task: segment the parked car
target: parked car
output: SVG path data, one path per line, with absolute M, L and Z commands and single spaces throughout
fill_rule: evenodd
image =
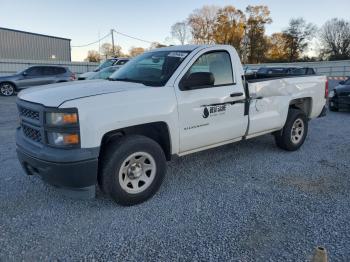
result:
M 122 67 L 119 65 L 117 66 L 111 66 L 103 69 L 98 72 L 97 72 L 93 75 L 87 78 L 86 80 L 101 79 L 107 79 L 115 72 Z
M 343 109 L 345 109 L 350 110 L 350 76 L 346 81 L 342 81 L 338 83 L 340 84 L 334 88 L 334 89 L 330 91 L 329 96 L 329 107 L 331 111 L 337 111 Z
M 20 72 L 10 76 L 6 76 L 0 77 L 0 94 L 4 96 L 12 96 L 15 92 L 29 87 L 48 84 L 62 82 L 66 82 L 75 80 L 76 76 L 67 67 L 55 66 L 32 66 Z
M 92 71 L 81 74 L 78 76 L 78 80 L 85 80 L 90 77 L 91 77 L 104 68 L 116 65 L 122 66 L 130 60 L 127 58 L 111 58 L 103 61 L 97 68 Z
M 136 57 L 112 75 L 109 81 L 95 81 L 77 82 L 60 86 L 58 83 L 55 89 L 45 88 L 26 90 L 21 92 L 17 101 L 21 126 L 17 129 L 16 138 L 18 157 L 26 173 L 30 175 L 38 175 L 51 184 L 90 195 L 94 195 L 96 183 L 120 205 L 133 205 L 145 201 L 156 193 L 163 181 L 166 171 L 166 161 L 175 156 L 182 156 L 215 147 L 267 134 L 273 134 L 278 147 L 288 151 L 298 150 L 303 144 L 307 136 L 309 120 L 325 115 L 328 90 L 327 77 L 316 75 L 270 79 L 262 79 L 248 82 L 242 77 L 244 73 L 238 53 L 232 46 L 220 45 L 187 45 L 154 49 Z
M 248 78 L 250 79 L 257 78 L 255 79 L 268 78 L 278 77 L 295 76 L 310 75 L 314 75 L 316 74 L 314 69 L 313 68 L 303 67 L 261 67 L 254 73 L 249 75 Z

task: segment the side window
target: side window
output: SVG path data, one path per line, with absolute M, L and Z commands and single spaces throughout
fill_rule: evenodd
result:
M 41 69 L 42 73 L 41 74 L 46 76 L 55 75 L 55 68 L 53 67 L 42 67 Z
M 25 71 L 28 77 L 29 76 L 36 76 L 40 75 L 41 72 L 39 67 L 35 66 L 36 67 L 32 67 L 28 69 Z
M 185 75 L 184 78 L 188 78 L 191 74 L 196 73 L 211 73 L 214 78 L 214 84 L 212 87 L 223 85 L 228 85 L 233 84 L 233 76 L 231 60 L 229 53 L 225 51 L 219 51 L 215 52 L 212 52 L 204 54 L 198 58 Z
M 62 67 L 55 67 L 54 69 L 55 73 L 53 74 L 62 74 L 66 73 L 66 69 Z

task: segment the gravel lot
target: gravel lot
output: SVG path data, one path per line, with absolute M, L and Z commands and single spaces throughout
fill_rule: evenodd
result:
M 148 202 L 132 207 L 120 207 L 99 192 L 94 200 L 73 200 L 63 196 L 54 188 L 45 184 L 37 177 L 26 177 L 16 158 L 14 134 L 17 120 L 15 98 L 0 97 L 0 158 L 2 165 L 0 172 L 0 261 L 77 260 L 150 261 L 190 260 L 230 261 L 304 261 L 309 259 L 315 246 L 324 245 L 328 251 L 330 261 L 350 261 L 350 112 L 329 113 L 327 117 L 310 122 L 309 135 L 304 145 L 299 151 L 291 153 L 279 150 L 270 135 L 177 159 L 169 163 L 168 173 L 160 192 Z

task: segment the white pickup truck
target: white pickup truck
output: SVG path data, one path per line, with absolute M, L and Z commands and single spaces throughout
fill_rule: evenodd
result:
M 80 81 L 33 88 L 20 92 L 17 101 L 20 123 L 16 136 L 18 158 L 27 174 L 31 175 L 36 174 L 51 184 L 77 192 L 94 193 L 96 184 L 119 204 L 130 205 L 142 202 L 153 196 L 160 186 L 166 172 L 166 161 L 172 158 L 270 133 L 275 136 L 276 143 L 280 148 L 291 151 L 296 150 L 303 144 L 307 134 L 309 120 L 324 115 L 328 86 L 325 76 L 309 76 L 246 80 L 238 54 L 233 47 L 221 45 L 207 45 L 193 46 L 176 46 L 152 50 L 135 58 L 111 76 L 110 81 Z

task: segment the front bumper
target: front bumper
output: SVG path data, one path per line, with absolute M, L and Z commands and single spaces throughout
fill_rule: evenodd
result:
M 349 109 L 350 111 L 350 97 L 348 96 L 335 96 L 329 99 L 330 106 L 334 107 L 338 109 Z
M 20 128 L 18 128 L 16 134 L 17 152 L 18 158 L 23 168 L 28 175 L 39 175 L 45 181 L 52 185 L 69 190 L 80 191 L 89 190 L 93 187 L 94 188 L 97 180 L 98 166 L 98 158 L 99 148 L 87 149 L 63 149 L 53 148 L 43 145 L 39 146 L 32 143 L 24 137 Z

